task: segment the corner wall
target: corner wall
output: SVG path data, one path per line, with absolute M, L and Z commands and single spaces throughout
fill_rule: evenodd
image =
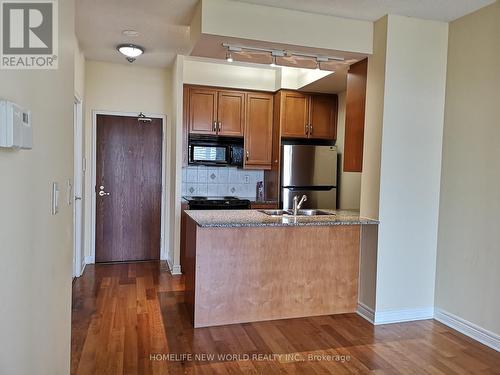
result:
M 74 89 L 74 0 L 59 1 L 59 70 L 0 70 L 0 98 L 12 101 L 32 111 L 33 139 L 34 145 L 32 150 L 0 150 L 0 195 L 1 199 L 0 218 L 0 250 L 2 257 L 0 264 L 0 374 L 70 374 L 72 253 L 73 249 L 72 226 L 73 217 L 72 206 L 68 205 L 67 181 L 73 179 L 73 111 Z M 51 215 L 51 196 L 52 182 L 58 182 L 60 189 L 59 211 L 58 215 Z
M 452 22 L 450 28 L 443 154 L 435 303 L 437 308 L 465 320 L 497 335 L 497 347 L 500 348 L 500 302 L 498 289 L 500 284 L 500 235 L 498 214 L 500 210 L 500 170 L 498 164 L 500 149 L 500 90 L 500 1 L 492 5 Z M 477 60 L 471 65 L 471 57 Z
M 381 151 L 378 254 L 377 266 L 376 315 L 387 316 L 379 321 L 388 322 L 394 317 L 393 312 L 408 312 L 412 318 L 432 317 L 434 302 L 434 286 L 436 263 L 441 161 L 448 37 L 448 23 L 388 15 L 382 140 Z

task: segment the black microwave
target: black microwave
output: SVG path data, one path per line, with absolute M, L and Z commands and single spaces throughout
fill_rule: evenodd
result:
M 188 163 L 192 165 L 202 165 L 235 166 L 243 166 L 243 144 L 217 140 L 212 141 L 208 140 L 189 140 L 189 145 L 188 149 L 189 155 Z

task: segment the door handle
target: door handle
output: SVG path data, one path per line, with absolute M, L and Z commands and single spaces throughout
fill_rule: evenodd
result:
M 82 200 L 82 197 L 78 196 L 76 196 L 74 197 L 75 201 Z
M 98 195 L 102 197 L 105 196 L 109 196 L 110 194 L 109 192 L 105 192 L 104 190 L 104 186 L 101 185 L 99 188 L 100 192 L 99 190 Z

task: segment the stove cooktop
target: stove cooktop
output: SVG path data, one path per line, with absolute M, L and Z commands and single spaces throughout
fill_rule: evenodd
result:
M 233 200 L 243 200 L 239 198 L 232 196 L 217 197 L 197 196 L 184 196 L 183 198 L 188 201 L 214 201 Z
M 251 205 L 250 200 L 237 198 L 238 197 L 225 196 L 227 197 L 212 197 L 190 196 L 186 196 L 182 197 L 188 202 L 189 209 L 204 210 L 227 209 L 249 209 Z

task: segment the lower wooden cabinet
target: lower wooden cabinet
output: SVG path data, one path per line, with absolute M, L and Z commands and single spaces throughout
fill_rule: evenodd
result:
M 278 202 L 252 202 L 251 205 L 251 209 L 258 210 L 267 210 L 278 209 Z
M 271 169 L 272 155 L 273 119 L 273 95 L 264 93 L 248 93 L 246 103 L 246 122 L 244 144 L 245 159 L 244 164 L 244 169 Z

